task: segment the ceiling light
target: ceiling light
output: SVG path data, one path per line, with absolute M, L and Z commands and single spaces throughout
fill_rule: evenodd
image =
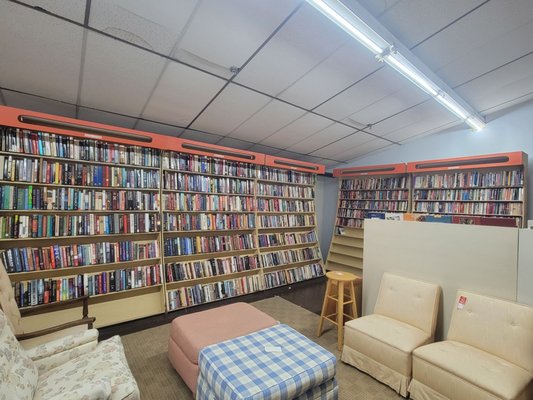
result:
M 466 123 L 476 131 L 482 130 L 485 124 L 481 117 L 474 110 L 468 111 L 470 107 L 463 102 L 464 106 L 450 95 L 451 89 L 443 90 L 447 87 L 444 83 L 436 84 L 435 79 L 431 79 L 418 68 L 409 61 L 405 55 L 394 49 L 392 42 L 385 39 L 339 0 L 307 0 L 307 2 L 357 40 L 372 52 L 378 60 L 385 62 L 431 96 L 450 111 Z M 406 48 L 403 53 L 411 53 Z M 393 37 L 388 32 L 387 37 Z

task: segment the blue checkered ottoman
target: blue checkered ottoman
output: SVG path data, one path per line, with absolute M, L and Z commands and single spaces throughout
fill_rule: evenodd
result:
M 249 400 L 270 399 L 274 400 L 297 399 L 338 399 L 338 387 L 335 379 L 336 367 L 336 360 L 335 356 L 287 325 L 280 324 L 253 333 L 206 347 L 201 350 L 199 356 L 199 367 L 200 371 L 196 393 L 196 400 L 208 400 L 243 399 Z

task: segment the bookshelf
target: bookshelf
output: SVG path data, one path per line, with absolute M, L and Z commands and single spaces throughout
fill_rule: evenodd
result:
M 324 166 L 283 159 L 269 158 L 263 154 L 240 150 L 7 107 L 0 107 L 0 162 L 3 168 L 0 177 L 0 250 L 5 250 L 4 260 L 20 307 L 34 307 L 39 304 L 65 300 L 82 295 L 89 295 L 89 313 L 97 318 L 96 326 L 100 327 L 267 289 L 265 268 L 261 256 L 284 262 L 270 269 L 286 284 L 322 275 L 322 262 L 319 256 L 314 203 L 314 174 L 324 173 Z M 25 318 L 25 325 L 30 329 L 46 326 L 47 311 Z M 53 313 L 56 320 L 69 319 L 75 312 L 66 309 Z
M 341 270 L 354 273 L 362 277 L 364 234 L 363 230 L 365 218 L 393 219 L 401 219 L 403 213 L 409 211 L 409 202 L 410 194 L 408 177 L 405 164 L 389 164 L 385 165 L 368 166 L 338 169 L 334 169 L 333 175 L 339 179 L 339 193 L 336 219 L 331 243 L 326 262 L 326 270 Z
M 527 154 L 520 152 L 511 152 L 476 156 L 407 163 L 407 169 L 412 175 L 412 212 L 417 220 L 470 224 L 516 227 L 524 227 L 527 220 L 526 188 Z
M 260 265 L 263 271 L 264 285 L 267 289 L 318 277 L 324 275 L 323 260 L 320 250 L 317 231 L 315 201 L 317 165 L 308 163 L 298 162 L 278 157 L 266 156 L 266 165 L 258 167 L 257 184 L 257 210 L 258 256 Z

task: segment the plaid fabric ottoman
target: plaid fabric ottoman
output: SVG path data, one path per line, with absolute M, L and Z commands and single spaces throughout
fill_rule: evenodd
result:
M 281 324 L 206 347 L 199 352 L 199 367 L 200 371 L 196 393 L 196 400 L 244 399 L 248 400 L 269 399 L 275 400 L 294 399 L 338 399 L 338 390 L 335 378 L 336 368 L 336 360 L 335 356 L 287 325 Z

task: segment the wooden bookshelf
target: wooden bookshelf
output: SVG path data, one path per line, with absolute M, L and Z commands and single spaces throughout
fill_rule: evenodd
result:
M 340 270 L 353 273 L 362 277 L 363 261 L 364 222 L 365 218 L 401 218 L 402 214 L 409 211 L 409 201 L 410 195 L 408 178 L 405 164 L 380 165 L 335 169 L 333 175 L 339 179 L 339 191 L 337 209 L 334 231 L 326 263 L 326 270 Z
M 412 175 L 412 211 L 415 219 L 425 221 L 517 227 L 525 227 L 527 219 L 527 176 L 527 154 L 520 152 L 511 152 L 476 156 L 422 161 L 407 163 L 407 169 Z
M 233 296 L 239 296 L 271 287 L 259 257 L 270 257 L 275 253 L 285 260 L 270 271 L 284 275 L 286 284 L 323 275 L 322 262 L 318 248 L 314 202 L 314 175 L 325 172 L 323 166 L 171 137 L 0 106 L 0 162 L 3 167 L 0 178 L 0 250 L 8 250 L 4 261 L 21 307 L 35 307 L 41 303 L 64 300 L 84 294 L 89 294 L 89 313 L 97 318 L 96 327 L 123 322 Z M 24 319 L 29 329 L 46 326 L 46 313 Z M 267 190 L 285 190 L 282 197 Z M 74 311 L 62 310 L 60 319 Z M 264 188 L 263 197 L 258 194 L 259 186 Z

